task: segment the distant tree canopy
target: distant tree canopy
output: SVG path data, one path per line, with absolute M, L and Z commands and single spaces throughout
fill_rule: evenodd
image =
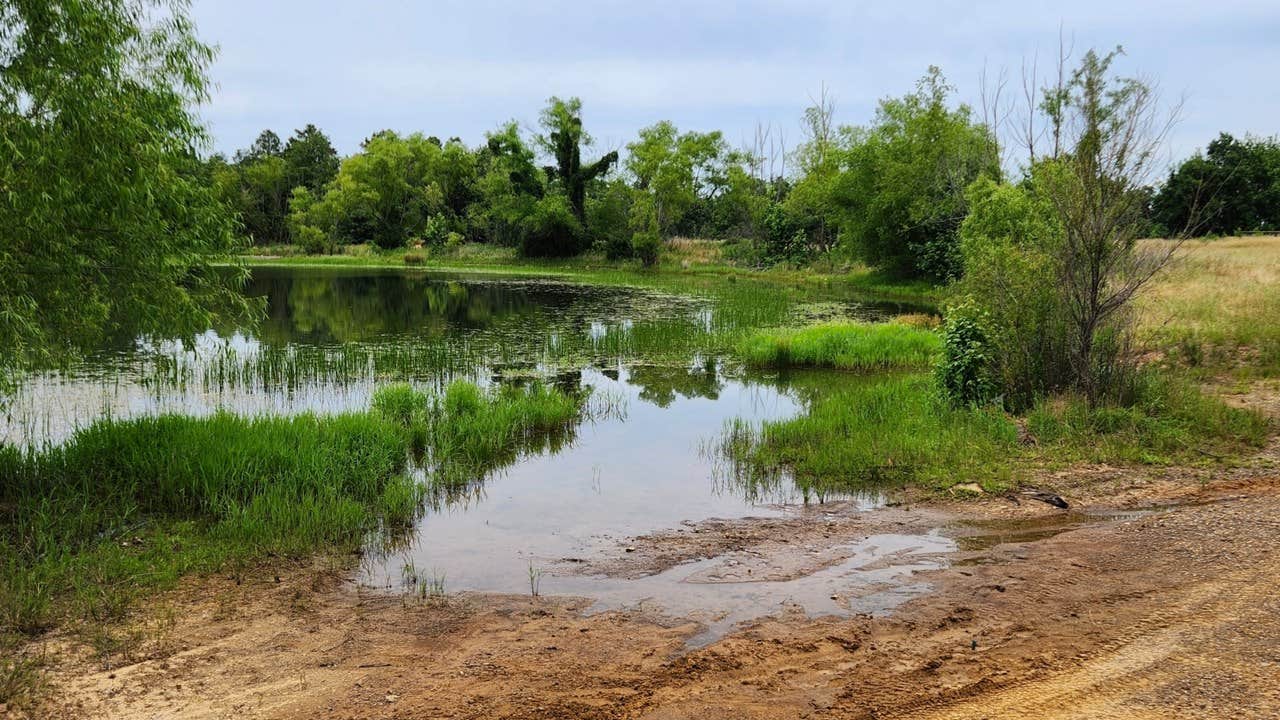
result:
M 1174 169 L 1152 201 L 1152 219 L 1167 232 L 1197 235 L 1234 233 L 1244 231 L 1280 229 L 1280 142 L 1275 138 L 1247 138 L 1241 142 L 1226 132 L 1208 144 L 1207 152 L 1196 154 Z
M 862 260 L 900 276 L 947 280 L 959 275 L 958 230 L 967 213 L 966 188 L 980 176 L 999 177 L 1000 169 L 990 131 L 974 119 L 968 106 L 948 107 L 948 96 L 953 90 L 936 67 L 918 82 L 916 91 L 900 98 L 882 100 L 872 126 L 845 130 L 839 154 L 840 174 L 831 184 L 831 201 L 845 241 Z
M 208 140 L 191 107 L 207 97 L 206 71 L 214 52 L 197 40 L 186 14 L 188 3 L 153 0 L 6 0 L 0 3 L 0 230 L 0 366 L 47 359 L 99 344 L 107 336 L 166 331 L 189 336 L 206 328 L 217 312 L 243 313 L 249 308 L 235 288 L 242 274 L 214 269 L 210 262 L 235 250 L 233 226 L 196 159 Z
M 311 253 L 331 252 L 344 245 L 370 243 L 384 249 L 479 242 L 514 247 L 527 256 L 567 256 L 594 249 L 612 258 L 656 262 L 665 241 L 676 236 L 727 239 L 729 257 L 748 264 L 799 263 L 820 255 L 861 262 L 893 276 L 947 283 L 964 273 L 959 231 L 969 212 L 970 186 L 981 178 L 1002 181 L 1001 149 L 984 103 L 983 118 L 952 98 L 955 92 L 938 68 L 930 67 L 911 93 L 882 100 L 871 123 L 862 126 L 836 125 L 833 103 L 825 92 L 801 116 L 804 139 L 789 152 L 761 130 L 752 146 L 734 149 L 720 131 L 689 131 L 663 120 L 642 129 L 623 151 L 594 152 L 579 98 L 549 98 L 532 133 L 512 121 L 498 126 L 475 148 L 458 139 L 383 130 L 368 137 L 355 154 L 341 159 L 329 139 L 316 125 L 305 125 L 286 140 L 267 129 L 231 159 L 210 157 L 197 173 L 238 219 L 240 233 L 259 246 L 292 243 Z M 1145 184 L 1129 191 L 1143 202 L 1149 229 L 1214 233 L 1275 228 L 1280 221 L 1280 148 L 1275 140 L 1237 140 L 1225 134 L 1173 172 L 1160 189 Z M 1062 117 L 1070 101 L 1066 86 L 1044 88 L 1034 108 L 1053 136 L 1053 160 L 1067 152 Z

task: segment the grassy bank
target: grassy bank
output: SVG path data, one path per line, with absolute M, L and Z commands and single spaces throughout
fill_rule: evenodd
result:
M 780 368 L 797 367 L 824 368 L 859 371 L 876 371 L 894 369 L 927 368 L 932 364 L 941 348 L 941 339 L 937 332 L 895 322 L 891 323 L 824 323 L 801 328 L 783 328 L 759 331 L 747 337 L 739 344 L 738 355 L 751 366 Z
M 958 483 L 978 482 L 989 491 L 999 491 L 1016 482 L 1019 473 L 1038 466 L 1076 461 L 1164 464 L 1200 464 L 1213 457 L 1228 457 L 1262 446 L 1270 428 L 1260 413 L 1232 407 L 1204 395 L 1188 381 L 1164 379 L 1151 372 L 1142 377 L 1136 401 L 1129 407 L 1089 407 L 1079 398 L 1064 396 L 1042 402 L 1025 418 L 1014 418 L 994 408 L 953 407 L 939 395 L 930 374 L 868 376 L 833 385 L 828 377 L 816 376 L 801 382 L 808 412 L 794 419 L 766 423 L 756 430 L 738 422 L 727 427 L 718 449 L 730 460 L 737 481 L 765 486 L 790 477 L 803 492 L 821 498 L 825 493 L 880 489 L 909 482 L 943 490 Z M 1026 429 L 1020 439 L 1019 423 Z
M 225 414 L 202 417 L 169 416 L 100 421 L 81 430 L 63 445 L 32 452 L 6 448 L 0 454 L 0 636 L 38 633 L 67 619 L 92 627 L 121 617 L 136 596 L 169 585 L 186 573 L 243 568 L 268 556 L 303 556 L 326 548 L 347 551 L 389 537 L 413 522 L 431 492 L 479 480 L 524 452 L 540 450 L 563 440 L 582 415 L 584 398 L 541 387 L 488 392 L 459 382 L 442 394 L 422 393 L 400 385 L 377 392 L 371 411 L 338 415 L 248 418 Z
M 514 249 L 469 243 L 452 249 L 381 250 L 367 245 L 345 247 L 340 255 L 305 255 L 293 246 L 271 246 L 255 248 L 242 259 L 251 266 L 406 268 L 440 272 L 459 272 L 538 277 L 557 277 L 597 283 L 668 287 L 720 281 L 748 280 L 792 286 L 829 288 L 926 306 L 935 304 L 941 296 L 940 289 L 926 282 L 893 278 L 858 264 L 823 264 L 819 266 L 795 267 L 786 265 L 758 268 L 736 265 L 724 257 L 720 241 L 678 240 L 667 243 L 656 267 L 645 268 L 637 259 L 609 260 L 602 253 L 591 252 L 565 259 L 533 259 L 520 257 Z

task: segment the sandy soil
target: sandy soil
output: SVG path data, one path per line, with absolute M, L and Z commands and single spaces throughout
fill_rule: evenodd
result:
M 791 578 L 840 561 L 840 546 L 854 536 L 935 528 L 963 540 L 947 568 L 921 574 L 934 588 L 884 617 L 810 617 L 792 607 L 697 650 L 685 646 L 699 624 L 642 610 L 586 615 L 584 599 L 462 595 L 433 603 L 359 590 L 326 563 L 251 574 L 239 584 L 224 576 L 193 580 L 138 614 L 136 650 L 108 667 L 68 639 L 47 640 L 56 688 L 41 718 L 774 718 L 1280 718 L 1280 451 L 1274 443 L 1253 462 L 1229 471 L 1182 470 L 1153 473 L 1091 466 L 1045 478 L 1076 503 L 1068 514 L 1040 503 L 998 498 L 902 505 L 866 513 L 835 503 L 782 519 L 711 521 L 635 538 L 589 563 L 588 571 L 636 577 L 699 557 L 748 557 L 736 572 Z

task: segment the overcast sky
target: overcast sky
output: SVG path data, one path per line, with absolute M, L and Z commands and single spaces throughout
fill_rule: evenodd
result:
M 981 69 L 1007 67 L 1016 76 L 1024 59 L 1038 56 L 1043 71 L 1056 53 L 1060 23 L 1077 48 L 1125 46 L 1122 72 L 1157 78 L 1166 99 L 1186 98 L 1181 121 L 1169 143 L 1170 157 L 1184 157 L 1223 131 L 1272 135 L 1280 131 L 1280 0 L 1205 0 L 1039 2 L 1035 0 L 965 1 L 610 2 L 598 0 L 511 2 L 415 2 L 402 0 L 195 0 L 193 10 L 201 38 L 221 48 L 212 73 L 218 89 L 203 111 L 221 152 L 247 146 L 264 127 L 286 136 L 310 121 L 329 134 L 342 154 L 354 152 L 362 139 L 383 128 L 480 141 L 484 132 L 511 118 L 531 128 L 547 96 L 581 96 L 587 128 L 603 148 L 621 148 L 643 126 L 668 118 L 683 130 L 723 130 L 735 146 L 748 137 L 758 121 L 785 129 L 789 144 L 799 139 L 799 115 L 823 82 L 835 97 L 840 124 L 867 123 L 879 97 L 905 94 L 932 63 L 940 66 L 963 99 L 976 103 Z

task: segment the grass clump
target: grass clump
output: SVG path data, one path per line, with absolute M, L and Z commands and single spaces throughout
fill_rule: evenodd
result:
M 584 397 L 540 386 L 486 392 L 469 383 L 455 383 L 443 394 L 423 393 L 403 384 L 378 390 L 368 412 L 248 418 L 225 413 L 204 417 L 168 415 L 127 420 L 102 420 L 77 432 L 64 444 L 33 451 L 0 446 L 0 637 L 37 633 L 68 617 L 100 624 L 121 618 L 137 594 L 174 583 L 183 574 L 217 570 L 230 564 L 239 571 L 266 556 L 302 556 L 324 549 L 354 550 L 373 537 L 389 538 L 419 518 L 431 488 L 413 473 L 415 458 L 426 468 L 429 479 L 476 479 L 527 452 L 567 438 L 582 411 Z M 0 666 L 0 684 L 27 666 Z
M 1133 462 L 1147 464 L 1162 464 L 1222 457 L 1264 444 L 1269 430 L 1267 418 L 1258 411 L 1233 407 L 1200 391 L 1194 384 L 1148 371 L 1138 374 L 1131 399 L 1124 405 L 1109 405 L 1090 408 L 1083 398 L 1073 395 L 1064 395 L 1039 402 L 1027 417 L 1027 428 L 1040 444 L 1050 447 L 1054 459 L 1081 459 L 1097 462 Z
M 810 391 L 807 414 L 783 421 L 767 422 L 756 430 L 739 421 L 729 426 L 718 448 L 730 460 L 735 481 L 762 488 L 789 477 L 805 495 L 865 491 L 910 482 L 943 489 L 960 482 L 978 482 L 991 492 L 1010 486 L 1019 463 L 1024 467 L 1086 459 L 1094 462 L 1166 464 L 1225 459 L 1265 443 L 1270 427 L 1262 413 L 1233 407 L 1202 392 L 1192 383 L 1147 372 L 1139 375 L 1133 395 L 1124 405 L 1092 406 L 1076 395 L 1062 395 L 1040 402 L 1024 419 L 1034 444 L 1020 446 L 1015 418 L 994 407 L 956 406 L 940 395 L 933 377 L 921 374 L 871 378 Z
M 514 462 L 523 454 L 544 449 L 554 451 L 573 438 L 574 429 L 583 416 L 586 394 L 581 392 L 566 393 L 538 383 L 523 387 L 511 385 L 485 392 L 470 382 L 458 381 L 450 385 L 442 395 L 420 392 L 405 384 L 387 386 L 374 395 L 374 407 L 381 413 L 406 427 L 432 485 L 445 490 L 481 480 L 495 469 Z
M 765 367 L 811 367 L 861 371 L 873 371 L 893 369 L 915 369 L 929 367 L 942 347 L 939 334 L 930 330 L 899 323 L 859 323 L 835 322 L 794 329 L 788 328 L 760 331 L 744 339 L 739 346 L 739 353 L 749 365 Z
M 737 466 L 735 474 L 754 482 L 788 474 L 800 490 L 822 492 L 870 490 L 889 482 L 926 482 L 942 486 L 976 480 L 999 485 L 1008 475 L 1008 459 L 1017 448 L 1017 426 L 1000 412 L 986 409 L 954 408 L 938 395 L 929 375 L 877 377 L 863 382 L 846 383 L 811 399 L 807 413 L 797 418 L 766 423 L 755 433 L 740 425 L 731 426 L 723 448 Z
M 170 415 L 121 421 L 104 419 L 80 431 L 63 445 L 39 451 L 0 451 L 0 485 L 3 495 L 0 620 L 4 630 L 31 633 L 52 624 L 59 609 L 99 621 L 119 618 L 137 590 L 170 583 L 186 572 L 214 569 L 227 561 L 252 559 L 268 554 L 296 554 L 328 544 L 357 542 L 385 511 L 383 500 L 391 487 L 408 488 L 404 431 L 373 413 L 321 416 L 243 418 L 228 414 L 197 418 Z

